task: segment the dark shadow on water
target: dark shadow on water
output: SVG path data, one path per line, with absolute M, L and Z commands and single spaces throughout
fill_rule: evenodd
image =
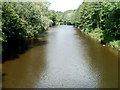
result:
M 0 79 L 0 83 L 1 85 L 4 80 L 3 76 L 4 78 L 6 75 L 5 73 L 0 74 L 3 75 L 1 76 L 2 78 Z
M 3 53 L 2 56 L 2 63 L 3 63 L 9 60 L 10 61 L 11 60 L 15 60 L 13 59 L 19 58 L 20 53 L 21 54 L 25 54 L 24 53 L 32 48 L 36 47 L 37 46 L 41 46 L 47 44 L 47 41 L 45 40 L 40 40 L 39 38 L 35 38 L 35 39 L 26 40 L 25 43 L 19 44 L 21 45 L 16 45 L 15 43 L 12 45 L 8 45 L 10 46 L 6 53 Z

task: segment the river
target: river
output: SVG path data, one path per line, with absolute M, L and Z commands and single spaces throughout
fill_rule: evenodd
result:
M 82 32 L 81 32 L 72 26 L 66 25 L 61 25 L 53 27 L 52 27 L 47 31 L 46 35 L 41 37 L 36 40 L 32 40 L 30 46 L 31 48 L 27 50 L 27 51 L 23 53 L 18 55 L 19 56 L 11 60 L 9 60 L 3 63 L 3 88 L 117 88 L 118 86 L 118 55 L 117 51 L 107 46 L 104 47 L 96 41 L 91 38 L 87 35 Z

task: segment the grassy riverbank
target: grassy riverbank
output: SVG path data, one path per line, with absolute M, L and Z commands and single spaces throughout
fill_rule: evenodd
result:
M 105 44 L 109 46 L 118 49 L 116 50 L 120 50 L 120 22 L 119 24 L 120 20 L 120 2 L 83 2 L 83 4 L 78 7 L 79 8 L 72 12 L 74 12 L 74 13 L 72 17 L 71 24 L 72 22 L 74 26 L 83 31 L 87 33 L 92 37 L 97 39 L 97 40 L 101 42 L 101 44 Z
M 107 45 L 120 51 L 120 40 L 116 40 L 115 42 L 115 40 L 111 41 L 108 42 L 108 40 L 104 40 L 104 35 L 103 37 L 104 33 L 102 30 L 101 30 L 97 28 L 94 30 L 91 31 L 93 32 L 89 32 L 82 30 L 80 30 L 86 33 L 91 36 L 91 37 L 95 39 L 101 43 L 102 40 L 106 45 Z M 108 38 L 109 40 L 109 35 Z

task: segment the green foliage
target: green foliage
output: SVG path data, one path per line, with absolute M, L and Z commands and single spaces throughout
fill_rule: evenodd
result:
M 88 34 L 92 35 L 91 36 L 99 40 L 99 41 L 103 40 L 103 31 L 99 28 L 97 28 Z
M 23 3 L 25 2 L 21 2 L 19 3 L 15 3 L 16 12 L 18 13 L 20 17 L 24 19 L 27 23 L 26 31 L 27 29 L 27 34 L 26 38 L 27 37 L 39 36 L 39 34 L 48 28 L 50 23 L 49 21 L 50 21 L 48 17 L 47 18 L 47 13 L 45 12 L 48 12 L 47 8 L 48 4 L 46 3 L 33 3 L 29 2 Z
M 51 27 L 52 26 L 60 24 L 57 22 L 59 22 L 59 18 L 58 13 L 53 10 L 49 10 L 49 11 L 48 15 L 50 16 L 48 16 L 51 21 L 52 19 L 51 23 Z
M 88 33 L 92 36 L 100 40 L 102 40 L 108 44 L 112 42 L 116 42 L 116 41 L 120 40 L 120 11 L 120 2 L 83 2 L 83 4 L 79 6 L 79 8 L 75 10 L 75 13 L 73 17 L 72 21 L 75 27 L 76 27 Z M 112 43 L 112 45 L 114 44 L 118 44 L 116 43 Z
M 71 25 L 72 23 L 73 16 L 74 14 L 74 10 L 68 10 L 64 12 L 62 12 L 59 14 L 60 18 L 60 23 L 62 24 L 66 24 Z
M 4 42 L 3 43 L 3 49 L 1 49 L 5 52 L 8 49 L 10 45 L 14 45 L 14 42 L 19 45 L 23 44 L 26 39 L 32 37 L 38 37 L 40 34 L 41 33 L 49 28 L 49 26 L 58 25 L 59 23 L 62 24 L 66 24 L 73 25 L 79 29 L 88 33 L 92 36 L 98 39 L 98 40 L 102 40 L 108 44 L 117 48 L 119 47 L 117 45 L 120 39 L 120 2 L 82 2 L 84 3 L 77 8 L 79 9 L 74 10 L 70 10 L 63 12 L 56 12 L 52 10 L 48 10 L 49 3 L 45 2 L 2 2 L 0 5 L 0 15 L 2 14 L 2 21 L 0 17 L 0 41 Z
M 120 40 L 116 40 L 118 41 L 112 41 L 108 44 L 112 47 L 114 47 L 118 49 L 119 51 L 120 49 Z
M 52 11 L 51 13 L 48 9 L 49 3 L 45 2 L 2 2 L 1 6 L 2 4 L 2 10 L 0 10 L 1 13 L 2 11 L 2 22 L 0 22 L 0 25 L 2 25 L 2 29 L 1 27 L 0 32 L 2 36 L 0 39 L 3 43 L 3 52 L 6 52 L 10 47 L 11 46 L 19 46 L 23 45 L 23 44 L 27 38 L 34 37 L 38 37 L 41 33 L 49 28 L 49 26 L 56 25 L 57 21 L 56 16 L 57 16 L 56 12 Z M 56 24 L 51 24 L 54 22 Z M 56 19 L 53 19 L 54 18 Z
M 17 40 L 19 38 L 24 38 L 23 33 L 25 33 L 25 21 L 21 19 L 17 13 L 15 11 L 12 3 L 3 3 L 3 6 L 2 11 L 3 9 L 2 18 L 2 26 L 3 36 L 3 40 L 5 40 L 6 38 L 7 41 L 11 39 L 16 39 Z

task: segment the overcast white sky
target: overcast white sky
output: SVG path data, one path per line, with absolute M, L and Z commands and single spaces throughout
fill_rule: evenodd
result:
M 51 3 L 50 9 L 57 11 L 63 11 L 61 12 L 68 10 L 73 9 L 71 10 L 76 9 L 78 8 L 81 3 L 82 5 L 83 0 L 1 0 L 4 2 L 11 1 L 9 2 L 13 1 L 13 2 L 17 1 L 28 2 L 32 2 L 30 1 L 34 2 L 32 1 L 37 2 L 41 1 L 39 2 L 43 1 L 43 2 L 47 1 Z
M 73 9 L 77 9 L 79 6 L 83 1 L 84 0 L 48 0 L 51 4 L 50 9 L 57 11 L 63 11 L 61 12 L 72 9 L 73 11 Z

